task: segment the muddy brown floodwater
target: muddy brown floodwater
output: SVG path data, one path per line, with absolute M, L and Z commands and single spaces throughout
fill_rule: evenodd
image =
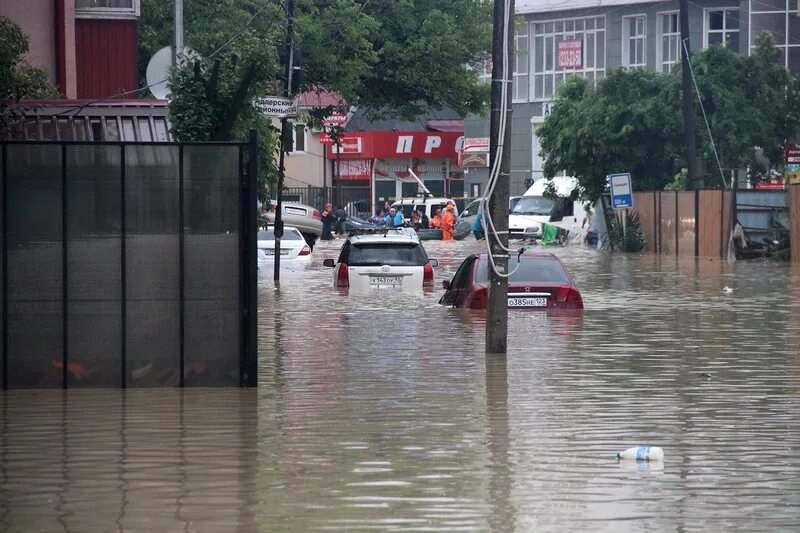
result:
M 800 521 L 800 273 L 781 263 L 678 260 L 670 257 L 605 255 L 580 246 L 554 249 L 575 277 L 587 304 L 583 317 L 547 317 L 536 313 L 512 312 L 508 358 L 483 356 L 484 315 L 439 307 L 441 280 L 450 276 L 466 253 L 482 249 L 474 240 L 426 243 L 430 256 L 440 259 L 435 292 L 418 295 L 383 292 L 355 297 L 333 291 L 323 257 L 335 257 L 341 242 L 320 244 L 309 269 L 287 270 L 278 290 L 267 271 L 260 282 L 260 370 L 258 390 L 13 391 L 0 395 L 0 531 L 264 531 L 369 530 L 382 531 L 769 530 L 796 528 Z M 618 464 L 615 452 L 639 444 L 659 445 L 666 451 L 663 465 Z

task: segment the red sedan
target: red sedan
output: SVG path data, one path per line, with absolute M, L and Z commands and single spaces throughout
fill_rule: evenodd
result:
M 508 307 L 530 310 L 583 310 L 582 296 L 574 281 L 559 259 L 552 254 L 537 253 L 521 255 L 519 266 L 509 279 L 508 294 Z M 460 308 L 485 309 L 487 305 L 489 281 L 488 276 L 488 259 L 486 254 L 468 256 L 462 263 L 451 281 L 442 281 L 446 291 L 438 303 Z M 512 257 L 509 262 L 509 269 L 513 271 L 517 264 L 516 258 Z

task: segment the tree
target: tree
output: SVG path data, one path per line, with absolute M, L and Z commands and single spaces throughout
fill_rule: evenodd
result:
M 545 159 L 544 174 L 550 178 L 561 170 L 577 178 L 584 200 L 594 201 L 601 195 L 605 187 L 607 175 L 623 171 L 630 172 L 634 178 L 634 187 L 639 190 L 661 188 L 672 179 L 676 147 L 680 146 L 680 101 L 668 77 L 645 70 L 613 70 L 593 88 L 586 79 L 579 77 L 570 78 L 561 85 L 551 113 L 537 132 Z
M 670 73 L 662 74 L 641 70 L 613 70 L 593 88 L 583 78 L 571 78 L 562 84 L 555 99 L 553 112 L 537 132 L 545 159 L 544 174 L 549 177 L 562 170 L 577 177 L 585 199 L 594 201 L 604 191 L 607 174 L 623 171 L 631 172 L 635 190 L 659 190 L 668 185 L 673 190 L 684 184 L 678 164 L 685 161 L 680 110 L 681 75 L 679 67 Z M 713 46 L 692 55 L 692 65 L 711 133 L 723 168 L 752 168 L 758 165 L 757 152 L 758 147 L 775 167 L 782 163 L 784 143 L 800 133 L 800 81 L 778 63 L 779 53 L 770 34 L 764 32 L 756 41 L 757 45 L 751 56 L 743 56 L 723 46 Z M 696 105 L 699 152 L 705 163 L 705 184 L 715 188 L 723 185 L 710 137 L 698 101 Z
M 338 92 L 348 104 L 372 109 L 387 108 L 408 118 L 421 112 L 426 104 L 447 104 L 463 114 L 481 111 L 488 99 L 488 87 L 478 83 L 478 65 L 490 43 L 490 3 L 481 0 L 295 0 L 295 32 L 296 54 L 302 59 L 302 90 L 321 88 Z M 286 16 L 277 0 L 219 0 L 218 2 L 187 2 L 185 14 L 186 44 L 201 56 L 199 72 L 191 61 L 174 72 L 171 79 L 172 99 L 170 117 L 176 137 L 181 140 L 229 139 L 253 126 L 270 133 L 269 124 L 252 107 L 254 97 L 282 94 L 284 57 L 282 47 Z M 144 0 L 140 22 L 140 73 L 144 72 L 146 61 L 157 49 L 172 42 L 171 3 Z M 264 154 L 274 154 L 277 137 L 274 130 L 261 141 L 268 144 Z M 272 177 L 276 174 L 272 158 L 261 165 Z M 316 121 L 331 109 L 315 113 Z
M 27 37 L 20 27 L 7 18 L 0 16 L 0 50 L 0 138 L 6 137 L 19 122 L 23 116 L 22 110 L 17 105 L 21 99 L 54 98 L 59 95 L 48 81 L 47 74 L 43 69 L 31 67 L 24 61 L 23 56 L 29 49 L 29 42 Z

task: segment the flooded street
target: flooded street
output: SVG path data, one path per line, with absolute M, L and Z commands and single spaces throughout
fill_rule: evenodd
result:
M 355 530 L 402 531 L 749 530 L 797 527 L 800 517 L 800 275 L 781 263 L 678 260 L 673 257 L 605 255 L 583 247 L 554 248 L 582 290 L 586 309 L 582 317 L 550 317 L 524 312 L 510 313 L 508 358 L 483 356 L 484 314 L 440 307 L 441 281 L 450 277 L 467 253 L 486 249 L 471 238 L 462 242 L 426 242 L 429 256 L 439 259 L 435 291 L 421 295 L 385 292 L 353 297 L 331 288 L 331 270 L 321 267 L 322 258 L 336 258 L 341 241 L 317 245 L 311 267 L 286 272 L 278 290 L 266 270 L 260 279 L 260 370 L 258 390 L 11 391 L 0 396 L 0 531 L 220 531 Z M 614 453 L 640 443 L 662 446 L 666 455 L 663 465 L 618 464 Z

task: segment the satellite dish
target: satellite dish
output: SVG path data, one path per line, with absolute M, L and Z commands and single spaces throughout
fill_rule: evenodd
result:
M 172 46 L 167 46 L 157 51 L 149 61 L 146 70 L 146 80 L 152 94 L 158 99 L 166 99 L 169 93 L 168 82 L 169 72 L 172 65 Z
M 168 80 L 173 58 L 173 46 L 166 46 L 156 52 L 152 57 L 148 63 L 146 71 L 146 80 L 152 94 L 158 99 L 167 99 L 170 93 L 168 85 Z M 186 59 L 199 59 L 199 55 L 189 48 L 184 47 L 183 56 Z

